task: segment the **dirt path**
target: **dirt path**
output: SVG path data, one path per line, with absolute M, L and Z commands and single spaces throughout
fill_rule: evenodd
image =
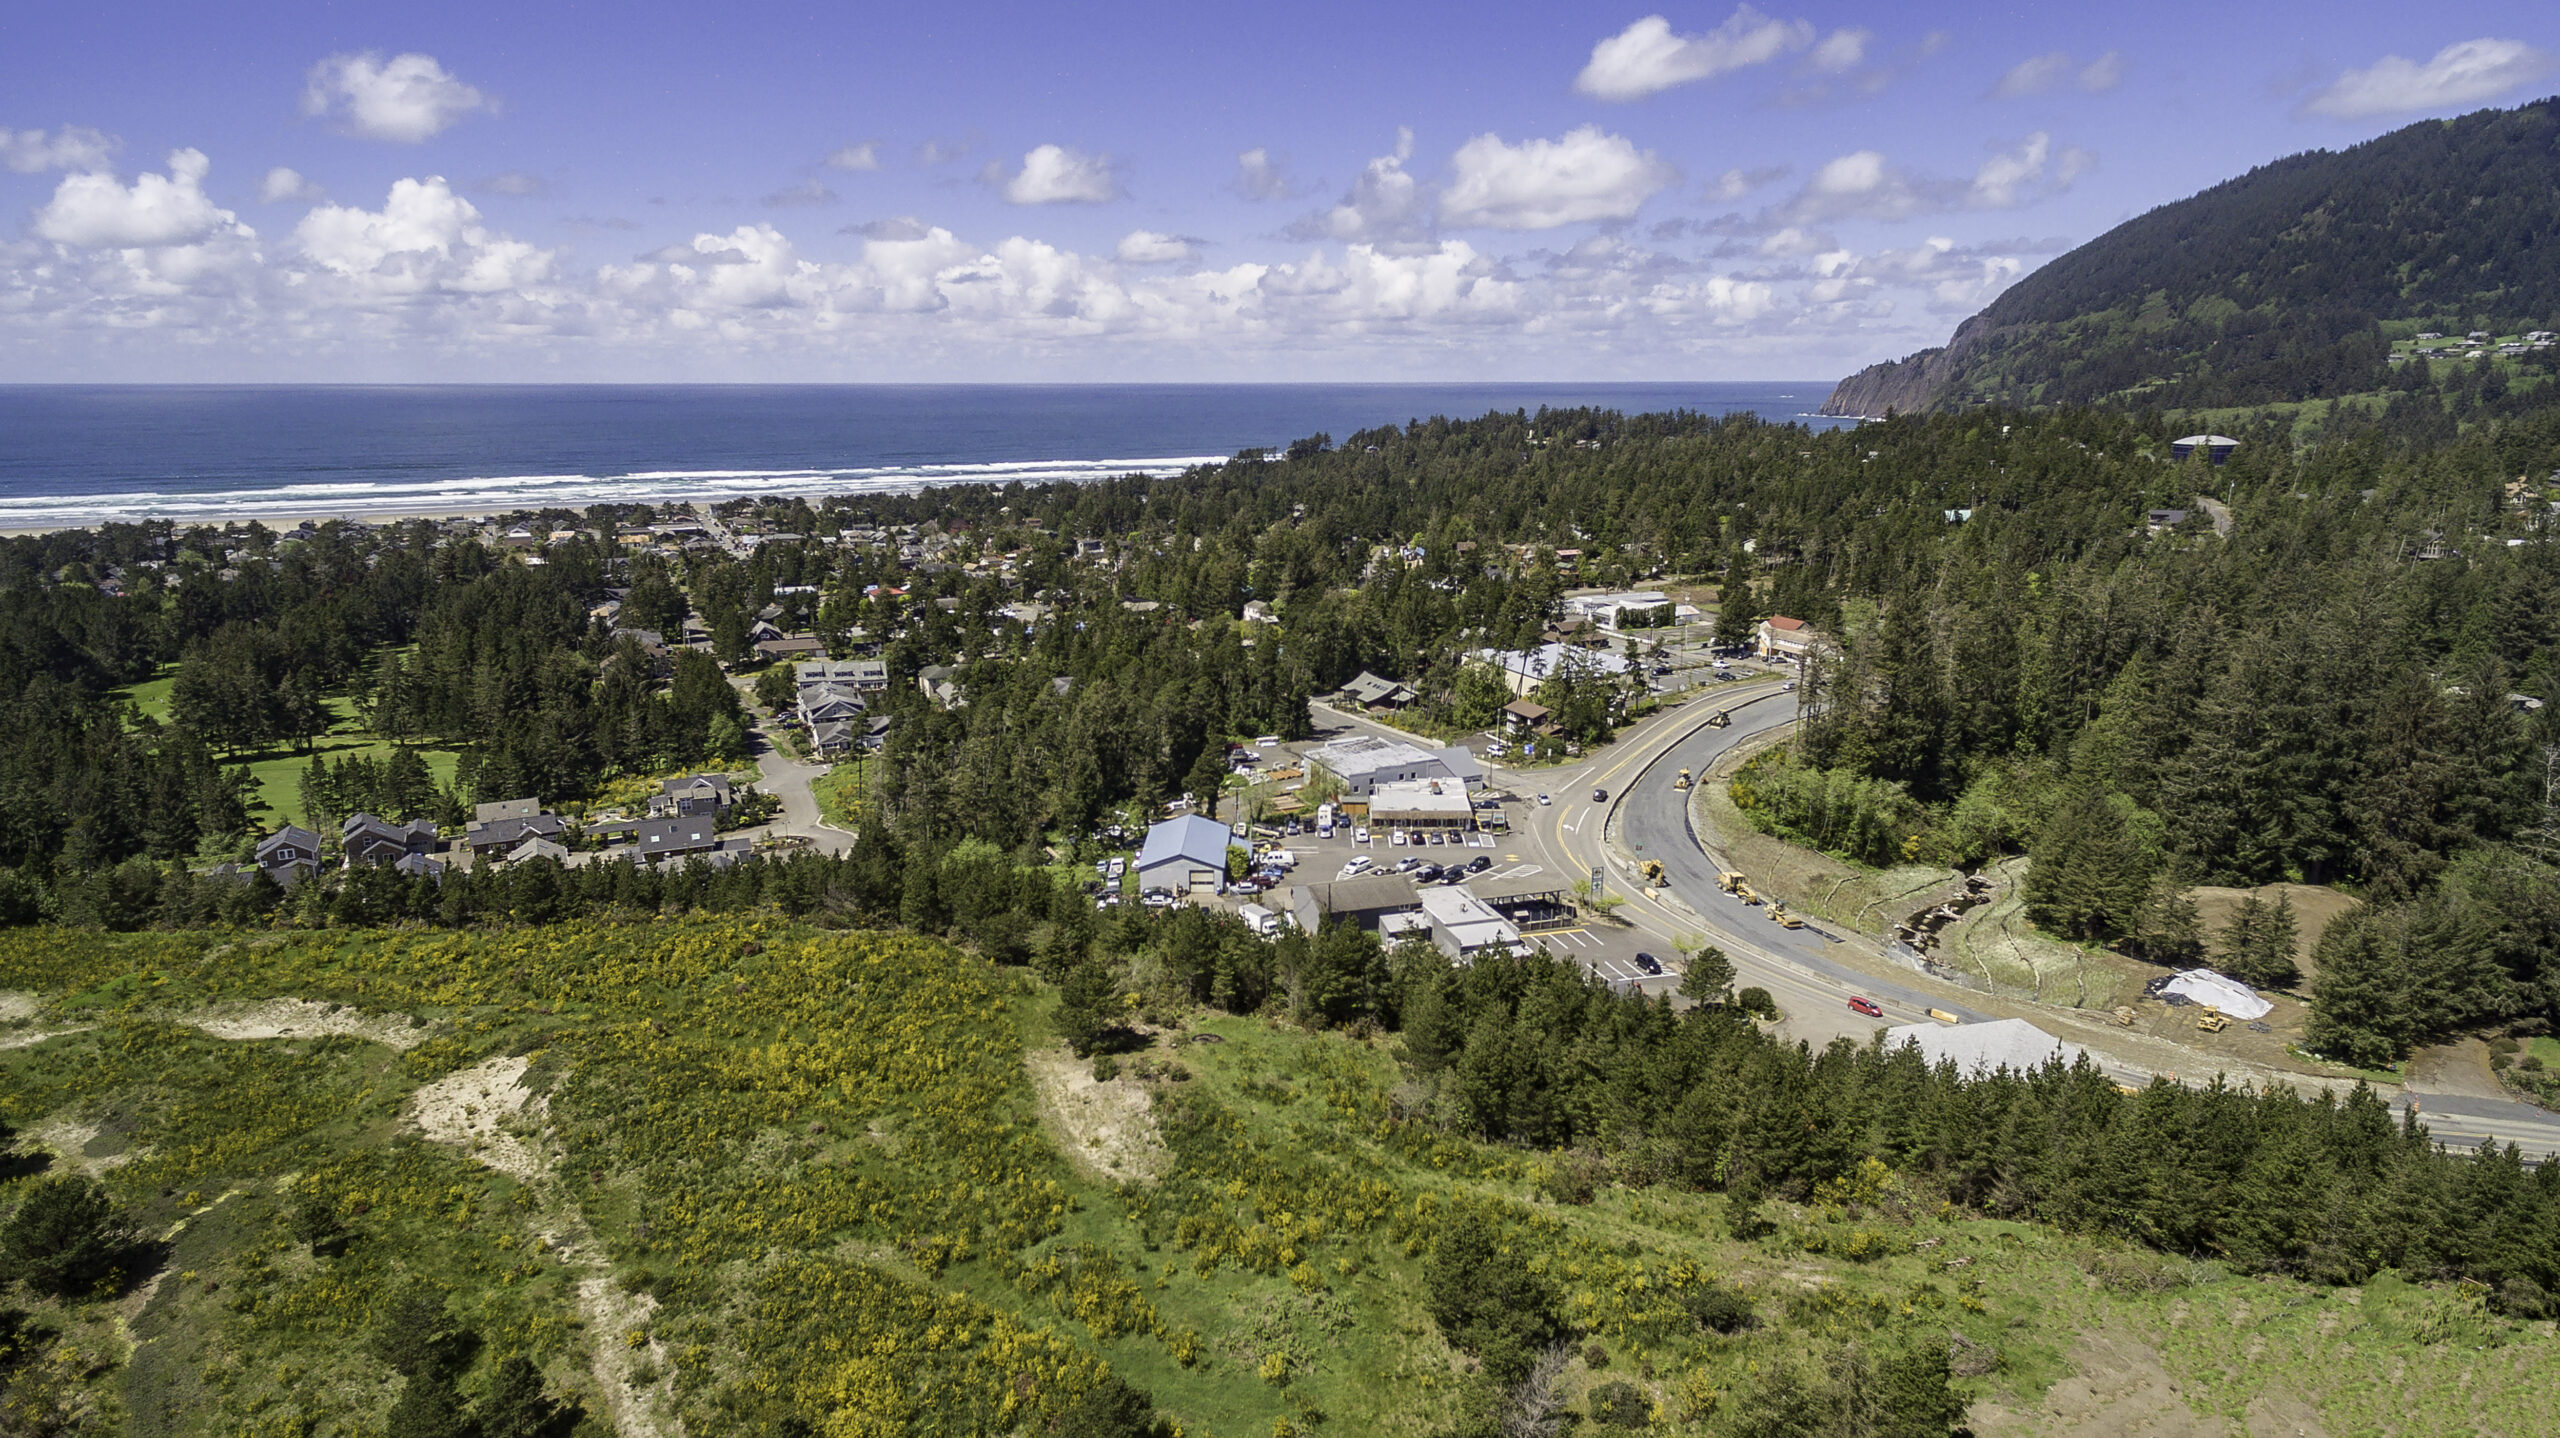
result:
M 548 1254 L 577 1274 L 577 1301 L 590 1346 L 588 1368 L 609 1419 L 620 1438 L 681 1438 L 686 1429 L 673 1412 L 673 1372 L 662 1342 L 649 1329 L 656 1300 L 621 1289 L 609 1274 L 609 1261 L 580 1213 L 554 1183 L 549 1158 L 516 1131 L 537 1123 L 547 1113 L 547 1099 L 524 1086 L 528 1058 L 495 1057 L 419 1088 L 408 1102 L 409 1117 L 429 1139 L 464 1151 L 473 1160 L 522 1181 L 541 1202 L 536 1228 Z
M 2026 1438 L 2030 1435 L 2059 1435 L 2063 1438 L 2248 1438 L 2328 1438 L 2316 1409 L 2285 1390 L 2271 1390 L 2250 1400 L 2243 1423 L 2236 1427 L 2222 1417 L 2195 1412 L 2153 1347 L 2124 1334 L 2083 1334 L 2069 1356 L 2074 1373 L 2056 1383 L 2031 1407 L 2015 1407 L 1993 1402 L 1976 1403 L 1967 1418 L 1980 1438 Z

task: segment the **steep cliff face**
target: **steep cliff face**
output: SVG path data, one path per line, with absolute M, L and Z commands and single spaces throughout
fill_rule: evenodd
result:
M 1901 413 L 1923 412 L 1949 404 L 1973 354 L 1981 347 L 1986 318 L 1978 315 L 1964 322 L 1947 346 L 1920 351 L 1904 359 L 1876 364 L 1841 381 L 1818 412 L 1832 416 L 1881 417 L 1889 411 Z

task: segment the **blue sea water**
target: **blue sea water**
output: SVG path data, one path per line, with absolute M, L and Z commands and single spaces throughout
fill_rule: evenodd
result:
M 1832 428 L 1851 422 L 1812 415 L 1831 383 L 1805 382 L 1618 384 L 915 386 L 12 386 L 0 387 L 0 530 L 147 518 L 217 521 L 257 518 L 491 513 L 533 507 L 909 489 L 929 484 L 1089 479 L 1133 472 L 1164 473 L 1320 432 L 1336 436 L 1421 418 L 1591 405 L 1633 413 L 1683 409 Z

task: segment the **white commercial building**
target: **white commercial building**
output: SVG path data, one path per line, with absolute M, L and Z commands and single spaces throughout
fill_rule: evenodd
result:
M 1307 754 L 1313 763 L 1339 778 L 1353 797 L 1367 797 L 1376 785 L 1433 780 L 1456 780 L 1462 787 L 1483 783 L 1482 771 L 1471 754 L 1463 750 L 1440 750 L 1371 735 L 1361 735 L 1335 740 Z
M 1465 832 L 1473 826 L 1473 804 L 1464 784 L 1455 780 L 1435 779 L 1375 784 L 1369 796 L 1368 822 L 1374 827 Z
M 1463 887 L 1426 886 L 1417 895 L 1434 944 L 1452 959 L 1464 961 L 1484 952 L 1510 953 L 1522 945 L 1519 929 Z

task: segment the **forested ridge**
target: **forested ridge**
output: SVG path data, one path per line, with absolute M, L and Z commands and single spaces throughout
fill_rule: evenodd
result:
M 2264 405 L 2410 387 L 2424 365 L 2393 373 L 2384 321 L 2411 321 L 2396 337 L 2416 331 L 2519 333 L 2560 322 L 2560 272 L 2549 256 L 2560 221 L 2560 99 L 2421 122 L 2337 152 L 2313 151 L 2281 159 L 2135 218 L 2033 271 L 1960 327 L 1949 345 L 1846 382 L 1841 393 L 1893 390 L 1904 408 L 2102 403 L 2187 409 Z

